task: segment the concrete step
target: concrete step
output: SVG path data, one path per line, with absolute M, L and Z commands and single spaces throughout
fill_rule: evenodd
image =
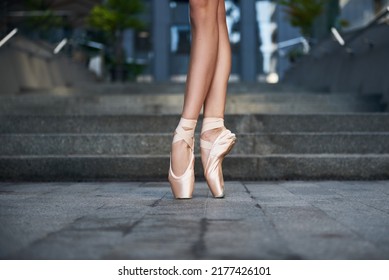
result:
M 172 132 L 179 120 L 178 115 L 22 115 L 0 115 L 0 180 L 37 180 L 41 181 L 72 180 L 146 180 L 156 179 L 166 180 Z M 239 134 L 236 146 L 224 163 L 224 172 L 226 179 L 252 180 L 257 179 L 389 179 L 389 114 L 365 113 L 351 113 L 347 114 L 322 114 L 226 115 L 226 126 Z M 201 162 L 197 155 L 196 172 L 201 179 Z M 198 155 L 198 136 L 197 132 L 196 152 Z M 201 128 L 200 120 L 197 131 Z
M 180 117 L 175 115 L 70 115 L 0 115 L 0 134 L 15 133 L 89 133 L 172 133 L 178 123 Z M 226 125 L 231 131 L 242 133 L 260 133 L 267 132 L 271 133 L 284 132 L 320 132 L 389 132 L 389 113 L 350 113 L 348 114 L 300 114 L 296 115 L 278 114 L 234 115 L 225 115 L 225 121 Z M 201 127 L 201 117 L 197 126 L 197 132 Z
M 88 106 L 84 105 L 80 106 L 75 105 L 63 106 L 41 106 L 11 106 L 0 108 L 1 114 L 14 115 L 53 115 L 57 114 L 68 115 L 95 115 L 99 114 L 108 115 L 112 115 L 155 114 L 175 115 L 180 114 L 182 110 L 181 106 L 150 104 L 137 105 L 135 104 L 129 105 L 119 104 L 117 105 L 92 105 Z M 227 104 L 225 114 L 278 114 L 282 113 L 287 114 L 303 114 L 326 113 L 342 113 L 365 112 L 380 112 L 380 109 L 375 105 L 371 105 L 364 103 L 353 104 L 349 102 L 343 104 L 337 103 L 331 104 L 313 104 L 309 103 L 291 104 L 266 103 L 236 104 Z
M 183 83 L 174 82 L 170 83 L 164 83 L 154 82 L 152 83 L 93 83 L 81 84 L 71 87 L 56 87 L 44 90 L 30 91 L 28 94 L 40 93 L 48 95 L 48 94 L 63 95 L 110 95 L 114 94 L 135 95 L 139 94 L 143 95 L 152 94 L 184 94 L 186 85 Z M 348 95 L 348 93 L 337 91 L 329 93 L 328 89 L 324 91 L 312 91 L 312 88 L 298 86 L 294 86 L 290 84 L 281 83 L 277 84 L 271 84 L 252 82 L 254 83 L 241 82 L 237 83 L 228 83 L 228 94 L 232 95 L 237 94 L 290 94 L 331 95 Z
M 96 156 L 0 156 L 0 181 L 54 181 L 123 180 L 166 180 L 169 166 L 169 156 L 122 156 L 98 155 Z M 296 180 L 335 179 L 338 180 L 347 179 L 364 180 L 389 179 L 389 155 L 366 154 L 346 155 L 342 154 L 308 155 L 298 155 L 288 154 L 286 155 L 278 155 L 230 156 L 225 159 L 223 166 L 223 172 L 226 180 L 287 180 L 291 179 Z M 195 168 L 197 179 L 202 179 L 202 170 L 200 160 L 197 156 Z
M 42 156 L 51 155 L 143 155 L 169 155 L 172 138 L 171 133 L 139 134 L 126 134 L 122 133 L 110 134 L 97 133 L 99 134 L 0 134 L 0 155 L 38 155 Z M 389 133 L 255 133 L 237 134 L 238 141 L 231 153 L 237 155 L 261 155 L 284 154 L 389 154 Z M 199 152 L 199 135 L 197 135 L 195 152 Z
M 49 114 L 53 115 L 64 114 L 90 115 L 98 114 L 178 114 L 182 111 L 183 98 L 183 94 L 141 94 L 83 95 L 60 96 L 52 95 L 33 94 L 21 96 L 0 96 L 0 114 L 17 115 L 36 115 Z M 352 95 L 338 94 L 329 95 L 325 94 L 294 94 L 274 93 L 272 94 L 234 94 L 229 96 L 227 100 L 226 109 L 227 114 L 284 113 L 327 113 L 331 112 L 335 113 L 354 112 L 378 112 L 383 111 L 375 97 L 364 97 Z

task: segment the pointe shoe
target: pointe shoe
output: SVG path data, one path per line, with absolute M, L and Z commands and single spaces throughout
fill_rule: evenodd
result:
M 208 185 L 212 194 L 216 198 L 224 198 L 224 182 L 222 168 L 222 163 L 226 155 L 230 152 L 234 145 L 236 141 L 236 137 L 234 133 L 225 128 L 215 140 L 214 142 L 211 142 L 200 139 L 200 144 L 201 148 L 210 150 L 208 158 L 205 166 L 204 167 L 204 175 L 206 179 Z M 203 121 L 203 126 L 201 134 L 202 134 L 206 131 L 218 128 L 224 127 L 224 120 L 220 118 L 205 118 Z
M 171 156 L 170 157 L 170 165 L 168 179 L 170 183 L 173 195 L 177 199 L 187 199 L 192 198 L 193 193 L 194 189 L 194 159 L 195 159 L 193 150 L 194 144 L 194 131 L 197 121 L 195 120 L 189 120 L 181 118 L 179 125 L 177 126 L 173 140 L 173 144 L 179 141 L 185 141 L 189 147 L 191 151 L 190 161 L 188 166 L 184 173 L 180 176 L 175 175 L 172 169 Z

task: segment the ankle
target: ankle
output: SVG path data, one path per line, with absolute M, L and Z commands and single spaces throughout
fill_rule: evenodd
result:
M 182 127 L 188 129 L 192 129 L 194 130 L 196 126 L 197 122 L 197 120 L 195 119 L 190 119 L 182 117 L 181 117 L 177 127 Z
M 205 117 L 203 120 L 203 124 L 201 132 L 201 139 L 202 139 L 206 141 L 213 142 L 221 132 L 225 129 L 224 124 L 224 120 L 223 118 L 209 117 Z
M 223 127 L 218 127 L 220 128 L 215 128 L 210 130 L 204 131 L 201 135 L 201 139 L 204 139 L 202 140 L 213 142 L 217 137 L 225 128 Z
M 185 151 L 190 149 L 191 148 L 183 139 L 182 141 L 178 141 L 174 143 L 172 143 L 172 150 L 173 154 L 175 152 L 180 152 L 180 153 L 184 151 L 185 149 Z
M 182 118 L 181 118 L 179 123 L 175 131 L 173 139 L 173 144 L 175 144 L 179 142 L 181 142 L 181 144 L 185 143 L 192 149 L 193 149 L 194 139 L 194 133 L 197 122 L 197 120 L 193 120 Z

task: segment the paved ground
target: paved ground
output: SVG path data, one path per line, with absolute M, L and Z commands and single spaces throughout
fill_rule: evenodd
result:
M 197 183 L 193 200 L 173 200 L 168 183 L 163 182 L 138 183 L 134 182 L 50 183 L 0 183 L 0 258 L 5 259 L 389 259 L 389 181 L 351 182 L 330 181 L 308 182 L 226 182 L 227 195 L 225 199 L 212 199 L 204 182 Z

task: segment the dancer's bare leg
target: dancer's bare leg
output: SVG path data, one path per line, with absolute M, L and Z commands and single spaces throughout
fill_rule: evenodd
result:
M 209 90 L 207 94 L 204 106 L 204 117 L 220 118 L 224 118 L 227 88 L 228 81 L 231 69 L 231 51 L 226 22 L 226 16 L 224 0 L 218 0 L 218 8 L 217 19 L 219 32 L 218 53 L 215 73 Z M 219 128 L 204 132 L 201 136 L 201 138 L 212 143 L 224 128 Z M 201 149 L 203 166 L 204 167 L 210 150 L 205 149 Z
M 189 69 L 187 79 L 185 98 L 183 108 L 182 117 L 186 119 L 197 120 L 209 89 L 215 72 L 218 55 L 218 44 L 219 36 L 217 15 L 219 7 L 220 0 L 190 0 L 190 13 L 191 21 L 192 43 Z M 190 161 L 190 150 L 187 144 L 183 140 L 172 144 L 172 170 L 178 176 L 184 173 Z

